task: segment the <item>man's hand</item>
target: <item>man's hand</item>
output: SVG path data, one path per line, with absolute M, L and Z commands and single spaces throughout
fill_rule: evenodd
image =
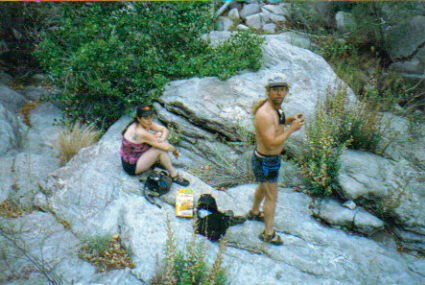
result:
M 298 113 L 294 115 L 287 118 L 286 120 L 286 124 L 291 124 L 294 120 L 298 119 L 302 119 L 304 118 L 304 114 L 300 113 Z
M 291 123 L 289 128 L 294 132 L 300 129 L 304 124 L 305 123 L 303 114 L 296 114 L 294 119 Z

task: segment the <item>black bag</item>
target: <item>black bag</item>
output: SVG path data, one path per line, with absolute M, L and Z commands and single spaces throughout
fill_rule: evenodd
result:
M 215 198 L 209 194 L 202 194 L 199 199 L 196 207 L 196 211 L 195 232 L 196 233 L 206 236 L 210 240 L 217 240 L 225 235 L 227 229 L 230 225 L 230 217 L 222 213 L 218 210 Z
M 154 197 L 158 197 L 165 194 L 169 192 L 172 182 L 172 178 L 164 171 L 157 172 L 155 171 L 151 171 L 145 181 L 143 191 L 142 189 L 143 195 L 147 201 L 161 208 L 159 204 L 155 202 Z
M 172 183 L 172 179 L 165 171 L 155 172 L 157 171 L 152 171 L 147 178 L 145 182 L 145 188 L 151 191 L 158 193 L 159 195 L 163 195 L 169 192 Z

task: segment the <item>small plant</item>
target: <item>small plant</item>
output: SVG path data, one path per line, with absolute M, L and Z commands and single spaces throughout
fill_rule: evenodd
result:
M 240 120 L 238 120 L 236 125 L 235 128 L 235 132 L 238 137 L 239 137 L 240 141 L 249 145 L 254 145 L 255 143 L 255 134 L 254 134 L 247 129 L 246 127 L 241 124 Z
M 222 152 L 217 148 L 211 148 L 210 151 L 215 154 L 210 156 L 215 159 L 210 159 L 210 163 L 202 166 L 194 165 L 188 167 L 188 171 L 199 177 L 204 181 L 210 185 L 217 188 L 225 188 L 254 182 L 254 176 L 251 167 L 251 153 L 246 153 L 239 158 L 235 159 L 230 159 L 228 155 Z
M 335 190 L 339 190 L 336 181 L 340 165 L 339 158 L 346 146 L 346 144 L 337 144 L 332 137 L 326 137 L 314 138 L 307 135 L 305 147 L 302 158 L 299 164 L 303 174 L 307 186 L 311 189 L 311 193 L 315 195 L 325 196 L 333 194 Z
M 11 218 L 15 218 L 20 217 L 25 215 L 25 211 L 22 209 L 12 200 L 8 198 L 1 203 L 0 204 L 0 216 Z
M 347 89 L 339 86 L 335 91 L 328 89 L 324 104 L 319 102 L 316 108 L 315 120 L 318 124 L 314 126 L 318 128 L 309 130 L 315 137 L 320 136 L 324 133 L 331 136 L 337 144 L 345 143 L 350 140 L 350 143 L 346 145 L 352 149 L 368 151 L 379 154 L 383 151 L 379 147 L 379 143 L 388 127 L 388 122 L 384 125 L 383 118 L 383 114 L 379 112 L 379 106 L 373 105 L 373 101 L 367 102 L 350 103 L 347 96 Z
M 406 189 L 413 177 L 406 174 L 402 176 L 404 181 L 396 181 L 397 188 L 391 190 L 388 195 L 379 200 L 376 205 L 372 211 L 376 213 L 376 215 L 386 220 L 390 219 L 397 216 L 395 209 L 399 206 L 401 202 L 401 198 L 406 194 Z
M 168 140 L 170 144 L 176 144 L 181 141 L 182 137 L 182 135 L 178 126 L 171 126 L 169 129 Z
M 225 249 L 226 245 L 224 241 L 221 242 L 217 257 L 211 267 L 209 269 L 205 261 L 206 252 L 204 247 L 201 243 L 195 244 L 194 236 L 190 242 L 186 244 L 186 250 L 176 252 L 176 247 L 174 235 L 169 218 L 167 218 L 167 238 L 165 252 L 165 266 L 158 267 L 155 276 L 151 279 L 150 284 L 157 284 L 182 285 L 222 285 L 227 284 L 227 280 L 224 269 L 222 267 L 222 255 Z
M 223 254 L 227 245 L 226 241 L 223 239 L 220 240 L 219 249 L 216 259 L 215 260 L 207 275 L 206 280 L 206 285 L 215 284 L 219 285 L 220 284 L 227 284 L 227 277 L 226 277 L 224 269 L 222 268 L 222 264 Z
M 134 268 L 134 264 L 121 244 L 119 236 L 114 236 L 107 235 L 103 236 L 97 236 L 89 238 L 82 239 L 82 245 L 80 249 L 79 257 L 90 262 L 91 263 L 96 266 L 97 272 L 101 272 L 116 269 L 122 269 L 126 267 Z
M 353 45 L 352 45 L 344 40 L 339 39 L 334 36 L 335 35 L 330 35 L 325 37 L 321 37 L 320 43 L 321 47 L 320 53 L 327 59 L 332 60 L 344 58 L 354 55 L 355 52 L 356 54 L 356 50 Z
M 82 239 L 83 246 L 82 249 L 90 255 L 103 255 L 108 247 L 109 247 L 112 236 L 108 235 L 103 235 L 105 236 L 98 236 L 90 238 L 86 238 Z
M 63 227 L 67 230 L 69 230 L 71 227 L 71 225 L 69 221 L 60 217 L 55 213 L 53 213 L 54 217 L 55 217 L 57 222 L 63 225 Z
M 89 146 L 93 144 L 100 138 L 101 132 L 96 130 L 93 125 L 83 125 L 77 122 L 70 126 L 68 125 L 64 130 L 60 131 L 58 136 L 57 143 L 55 146 L 59 153 L 58 156 L 62 165 L 64 165 L 82 148 Z

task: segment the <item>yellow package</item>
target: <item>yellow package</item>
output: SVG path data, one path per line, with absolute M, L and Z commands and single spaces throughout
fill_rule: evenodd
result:
M 193 199 L 194 195 L 194 191 L 192 190 L 186 189 L 182 189 L 177 192 L 176 197 L 176 216 L 183 217 L 193 217 L 193 212 L 194 206 Z

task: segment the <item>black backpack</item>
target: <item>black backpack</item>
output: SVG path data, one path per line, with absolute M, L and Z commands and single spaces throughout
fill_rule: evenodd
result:
M 159 204 L 155 202 L 154 197 L 158 197 L 165 194 L 169 192 L 172 182 L 172 178 L 164 171 L 156 172 L 158 171 L 151 171 L 145 181 L 143 191 L 142 189 L 143 195 L 147 201 L 161 208 Z
M 211 240 L 217 240 L 224 236 L 228 227 L 230 226 L 230 217 L 218 211 L 217 204 L 215 198 L 209 194 L 202 194 L 199 199 L 197 203 L 196 210 L 195 233 L 197 233 L 205 236 Z

